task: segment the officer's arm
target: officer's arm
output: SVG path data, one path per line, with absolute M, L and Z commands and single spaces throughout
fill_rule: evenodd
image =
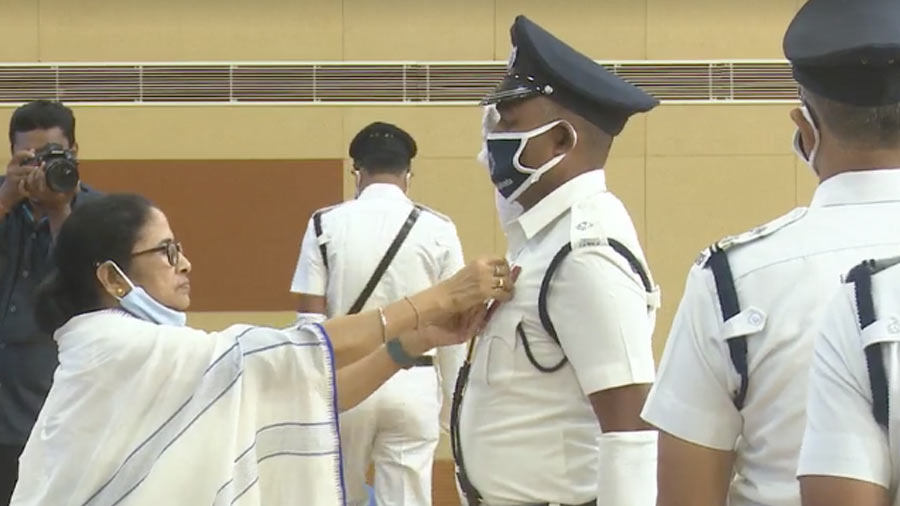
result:
M 893 462 L 886 432 L 876 421 L 872 412 L 873 400 L 864 351 L 864 337 L 860 333 L 856 320 L 855 297 L 851 285 L 844 285 L 838 294 L 823 311 L 823 319 L 819 324 L 809 381 L 806 427 L 798 463 L 798 470 L 803 506 L 885 506 L 889 505 L 888 488 L 891 484 Z M 878 333 L 877 323 L 868 328 L 874 330 L 880 337 L 886 334 Z
M 844 478 L 829 476 L 805 476 L 800 478 L 800 482 L 803 506 L 890 506 L 890 501 L 887 489 L 873 483 Z
M 657 480 L 659 493 L 657 506 L 724 506 L 727 502 L 727 495 L 733 475 L 734 452 L 714 449 L 694 444 L 676 437 L 660 430 L 659 439 Z
M 602 430 L 597 441 L 599 449 L 598 485 L 603 503 L 614 506 L 650 506 L 655 499 L 656 435 L 640 418 L 640 410 L 655 375 L 651 345 L 652 321 L 648 316 L 646 293 L 624 260 L 620 260 L 610 248 L 576 248 L 561 265 L 554 280 L 548 303 L 548 311 L 552 318 L 562 346 L 584 393 L 590 400 Z
M 310 220 L 303 238 L 299 258 L 291 285 L 291 292 L 297 294 L 297 307 L 298 317 L 296 323 L 300 324 L 323 321 L 325 317 L 327 309 L 325 293 L 327 284 L 328 272 L 318 242 L 312 220 Z
M 625 386 L 602 391 L 594 393 L 589 396 L 596 416 L 604 432 L 617 432 L 653 429 L 652 427 L 641 419 L 640 414 L 650 388 L 650 384 L 633 384 Z

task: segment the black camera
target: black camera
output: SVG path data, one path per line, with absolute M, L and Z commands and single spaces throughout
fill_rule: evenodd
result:
M 79 181 L 78 161 L 74 153 L 58 144 L 51 143 L 38 150 L 33 158 L 23 161 L 23 165 L 34 165 L 39 166 L 43 163 L 47 187 L 52 191 L 60 193 L 68 192 L 75 189 Z

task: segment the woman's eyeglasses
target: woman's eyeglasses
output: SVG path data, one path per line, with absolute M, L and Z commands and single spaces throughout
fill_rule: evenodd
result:
M 149 249 L 132 253 L 132 257 L 153 253 L 161 252 L 165 252 L 168 263 L 173 267 L 177 267 L 183 250 L 182 246 L 180 242 L 170 241 L 162 245 Z

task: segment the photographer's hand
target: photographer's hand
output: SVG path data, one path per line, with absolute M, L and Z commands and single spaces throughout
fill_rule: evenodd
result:
M 39 168 L 35 170 L 29 175 L 25 185 L 28 196 L 40 210 L 49 220 L 51 235 L 54 241 L 63 223 L 71 213 L 71 202 L 81 185 L 77 185 L 75 189 L 65 192 L 56 192 L 50 189 L 46 182 L 46 174 L 43 163 Z
M 7 166 L 6 175 L 2 184 L 0 184 L 0 220 L 23 200 L 28 194 L 26 188 L 27 181 L 31 174 L 37 171 L 35 167 L 21 164 L 22 162 L 34 156 L 34 151 L 20 151 L 15 153 Z

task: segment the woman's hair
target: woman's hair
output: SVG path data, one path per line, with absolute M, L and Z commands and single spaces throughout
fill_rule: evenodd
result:
M 101 285 L 95 274 L 97 266 L 110 259 L 127 272 L 131 263 L 133 247 L 153 205 L 142 196 L 131 194 L 111 194 L 92 199 L 78 205 L 66 221 L 59 232 L 53 252 L 54 269 L 37 290 L 36 313 L 37 323 L 45 332 L 52 333 L 74 316 L 101 308 Z

